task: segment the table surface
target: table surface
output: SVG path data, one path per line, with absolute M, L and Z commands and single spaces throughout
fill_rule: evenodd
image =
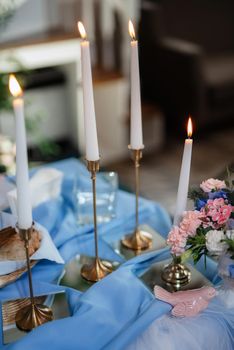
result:
M 116 244 L 126 232 L 131 232 L 134 228 L 134 195 L 118 190 L 117 217 L 110 222 L 99 226 L 99 249 L 101 258 L 118 262 L 119 268 L 103 280 L 91 286 L 87 291 L 83 292 L 58 284 L 65 266 L 46 261 L 39 262 L 33 269 L 33 277 L 35 294 L 40 295 L 65 290 L 70 310 L 72 316 L 39 327 L 18 341 L 7 345 L 3 345 L 3 338 L 1 349 L 38 349 L 47 348 L 49 343 L 52 349 L 96 349 L 110 350 L 117 349 L 150 349 L 188 349 L 188 331 L 192 324 L 199 336 L 196 340 L 197 349 L 206 349 L 204 339 L 208 332 L 216 334 L 215 341 L 209 339 L 210 344 L 216 344 L 211 349 L 234 349 L 234 311 L 225 308 L 219 298 L 215 298 L 206 311 L 192 320 L 186 319 L 182 322 L 168 317 L 171 307 L 170 305 L 155 299 L 151 291 L 140 279 L 155 266 L 159 266 L 170 257 L 168 248 L 154 250 L 132 258 L 128 261 L 114 249 Z M 61 197 L 57 199 L 42 204 L 33 210 L 34 219 L 46 227 L 65 262 L 69 263 L 77 254 L 92 257 L 94 253 L 93 226 L 89 225 L 78 227 L 75 219 L 72 192 L 75 177 L 79 176 L 85 181 L 89 180 L 89 175 L 85 167 L 74 158 L 48 165 L 63 172 L 64 176 Z M 165 238 L 170 228 L 171 223 L 168 214 L 160 205 L 141 198 L 139 216 L 141 224 L 147 224 Z M 17 281 L 0 290 L 0 301 L 12 300 L 28 296 L 27 279 L 25 275 Z M 220 281 L 216 274 L 216 262 L 208 259 L 206 271 L 201 260 L 196 267 L 206 281 L 215 285 Z M 173 338 L 175 325 L 179 327 L 175 342 Z M 225 340 L 225 348 L 219 346 L 221 339 Z M 194 344 L 194 334 L 191 334 L 191 344 Z M 153 335 L 157 333 L 157 340 Z
M 66 32 L 60 29 L 55 29 L 57 30 L 52 30 L 43 32 L 36 34 L 33 36 L 26 37 L 21 39 L 13 40 L 3 43 L 0 44 L 0 49 L 13 49 L 19 47 L 30 45 L 35 45 L 45 43 L 49 43 L 63 40 L 76 39 L 78 38 L 77 32 Z

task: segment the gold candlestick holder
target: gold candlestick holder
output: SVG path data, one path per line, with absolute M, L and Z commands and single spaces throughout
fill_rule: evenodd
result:
M 169 285 L 173 286 L 176 290 L 182 289 L 181 288 L 189 283 L 191 279 L 191 272 L 188 267 L 184 265 L 181 261 L 181 257 L 179 257 L 173 256 L 173 260 L 172 261 L 169 265 L 165 266 L 163 270 L 162 269 L 161 277 L 164 282 L 168 285 Z
M 112 272 L 112 266 L 110 263 L 101 261 L 99 258 L 98 249 L 98 242 L 97 223 L 96 200 L 96 174 L 99 170 L 99 160 L 97 161 L 87 161 L 87 168 L 88 170 L 91 174 L 92 185 L 93 199 L 93 209 L 94 229 L 95 251 L 95 258 L 93 262 L 89 264 L 85 264 L 81 269 L 81 276 L 86 280 L 92 282 L 96 282 L 100 280 L 110 273 Z
M 152 242 L 152 237 L 149 233 L 139 229 L 139 209 L 138 211 L 139 205 L 139 175 L 140 161 L 142 157 L 142 149 L 133 149 L 133 158 L 135 166 L 135 194 L 136 192 L 135 201 L 136 199 L 135 206 L 136 211 L 135 216 L 136 218 L 135 229 L 133 233 L 126 236 L 124 238 L 121 242 L 124 247 L 137 251 L 145 250 L 149 248 L 151 246 Z
M 33 290 L 32 276 L 30 264 L 29 249 L 29 242 L 31 238 L 32 231 L 35 230 L 33 226 L 28 229 L 19 229 L 19 233 L 21 237 L 24 242 L 26 255 L 26 259 L 28 276 L 29 287 L 30 297 L 30 304 L 24 307 L 17 312 L 15 317 L 16 327 L 23 331 L 28 332 L 40 325 L 53 320 L 53 314 L 51 309 L 47 305 L 39 304 L 35 303 L 34 295 Z

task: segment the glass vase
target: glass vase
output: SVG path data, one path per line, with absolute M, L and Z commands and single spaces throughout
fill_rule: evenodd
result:
M 219 259 L 218 266 L 218 274 L 222 279 L 222 283 L 219 288 L 218 291 L 219 298 L 221 299 L 227 308 L 234 308 L 234 277 L 232 272 L 231 271 L 230 267 L 234 266 L 234 259 L 231 258 L 231 254 L 227 252 L 227 253 L 221 255 Z

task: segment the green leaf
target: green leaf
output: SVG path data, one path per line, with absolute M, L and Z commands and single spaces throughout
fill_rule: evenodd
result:
M 234 240 L 227 238 L 221 241 L 224 242 L 229 246 L 229 250 L 232 251 L 234 251 Z
M 207 197 L 207 196 L 200 188 L 196 187 L 197 188 L 193 188 L 189 189 L 188 196 L 188 198 L 194 201 L 196 201 L 198 199 L 206 199 Z
M 231 192 L 226 192 L 227 198 L 230 204 L 233 205 L 234 205 L 234 191 L 229 191 Z
M 192 250 L 190 249 L 186 250 L 181 256 L 181 261 L 183 264 L 191 258 L 192 254 Z

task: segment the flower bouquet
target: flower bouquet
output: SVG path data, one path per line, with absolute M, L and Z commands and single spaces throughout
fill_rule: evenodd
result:
M 195 210 L 184 212 L 182 219 L 179 226 L 174 226 L 169 233 L 167 241 L 171 248 L 171 252 L 173 256 L 179 258 L 184 261 L 192 257 L 195 265 L 204 254 L 206 264 L 206 255 L 220 255 L 228 253 L 231 259 L 234 259 L 234 198 L 233 181 L 223 181 L 211 178 L 201 183 L 199 188 L 194 188 L 190 191 L 189 196 L 194 202 Z M 234 268 L 231 263 L 228 268 L 234 278 Z

